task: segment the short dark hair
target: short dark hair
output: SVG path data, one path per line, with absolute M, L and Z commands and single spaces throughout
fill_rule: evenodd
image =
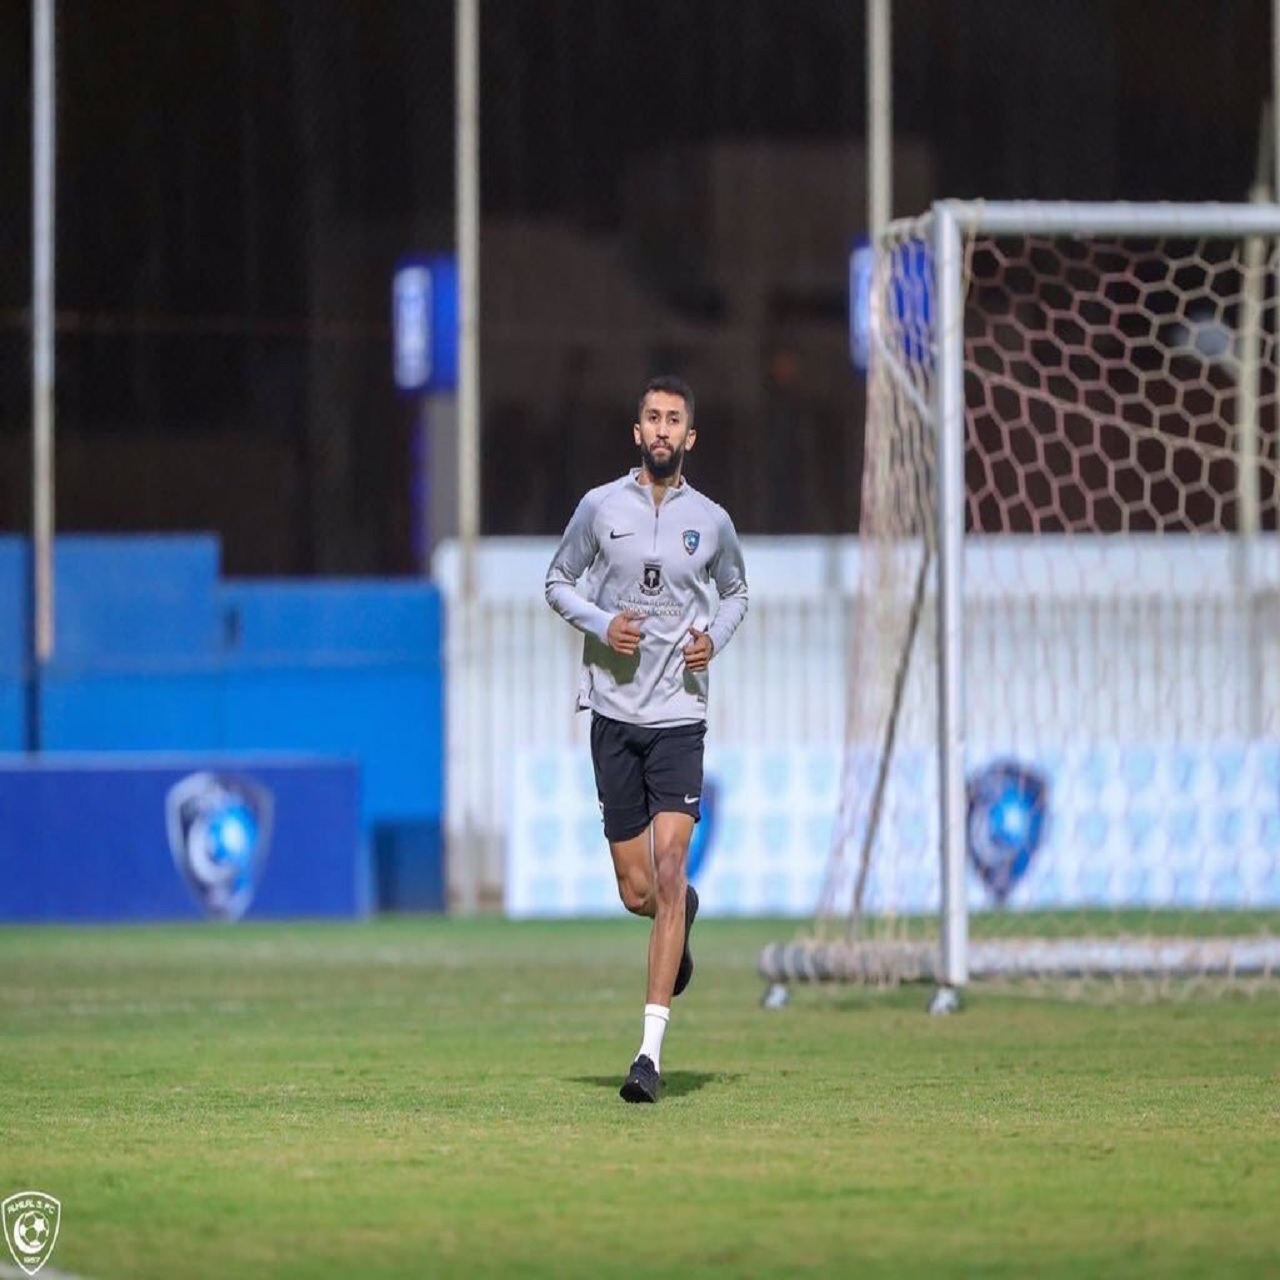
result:
M 652 377 L 645 385 L 639 397 L 638 405 L 637 422 L 642 418 L 645 399 L 652 392 L 661 392 L 681 397 L 685 401 L 688 420 L 691 425 L 694 420 L 695 414 L 695 400 L 692 388 L 685 380 L 676 375 L 664 374 Z

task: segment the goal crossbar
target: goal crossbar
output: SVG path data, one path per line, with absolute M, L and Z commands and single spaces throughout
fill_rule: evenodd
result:
M 967 234 L 1070 236 L 1242 237 L 1280 235 L 1280 204 L 1268 203 L 1072 202 L 1001 201 L 945 201 L 934 204 L 931 214 L 936 218 L 950 218 Z

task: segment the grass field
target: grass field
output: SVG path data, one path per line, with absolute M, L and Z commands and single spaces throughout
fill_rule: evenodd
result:
M 616 1091 L 640 1036 L 645 928 L 632 920 L 547 924 L 419 919 L 346 926 L 0 930 L 0 1198 L 33 1187 L 62 1200 L 62 1232 L 48 1268 L 88 1277 L 548 1276 L 1280 1276 L 1280 997 L 1274 988 L 1215 999 L 1093 1004 L 977 992 L 959 1017 L 927 1018 L 924 991 L 799 990 L 787 1010 L 763 1012 L 755 963 L 761 944 L 791 935 L 793 925 L 705 920 L 696 929 L 697 976 L 676 1006 L 664 1053 L 665 1096 L 657 1107 L 628 1107 Z

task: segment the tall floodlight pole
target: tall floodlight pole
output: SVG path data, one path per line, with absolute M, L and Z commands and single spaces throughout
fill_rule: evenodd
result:
M 1271 25 L 1271 84 L 1272 122 L 1270 139 L 1272 150 L 1271 176 L 1274 199 L 1280 199 L 1280 0 L 1272 0 L 1270 9 Z
M 475 543 L 479 532 L 480 490 L 479 444 L 479 360 L 478 337 L 479 273 L 479 0 L 456 0 L 456 209 L 459 275 L 458 485 L 459 534 L 462 554 L 462 589 L 469 598 L 474 586 Z
M 32 166 L 33 273 L 32 278 L 32 482 L 33 490 L 32 557 L 34 624 L 27 740 L 28 750 L 40 750 L 39 681 L 41 672 L 54 653 L 54 579 L 53 546 L 54 518 L 54 344 L 55 111 L 55 45 L 54 0 L 35 0 L 33 7 L 32 54 L 33 111 Z
M 892 50 L 890 0 L 867 0 L 868 182 L 868 233 L 873 246 L 884 231 L 892 215 L 892 89 L 891 70 Z
M 458 262 L 458 535 L 461 560 L 457 605 L 449 624 L 450 686 L 453 707 L 448 715 L 455 739 L 447 767 L 463 776 L 463 785 L 449 788 L 462 812 L 449 813 L 448 878 L 463 913 L 472 914 L 479 906 L 482 852 L 473 781 L 484 767 L 478 751 L 480 728 L 473 713 L 476 682 L 482 678 L 473 641 L 476 630 L 477 552 L 480 512 L 479 276 L 480 223 L 479 164 L 479 0 L 455 0 L 455 34 L 456 227 Z

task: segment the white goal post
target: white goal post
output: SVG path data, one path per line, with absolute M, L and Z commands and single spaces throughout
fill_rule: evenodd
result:
M 864 578 L 853 625 L 845 772 L 826 885 L 812 929 L 761 952 L 760 972 L 769 982 L 933 980 L 945 992 L 981 976 L 1270 974 L 1280 966 L 1280 460 L 1277 456 L 1277 275 L 1280 271 L 1280 205 L 943 202 L 921 218 L 892 223 L 875 247 L 863 515 Z M 989 926 L 971 942 L 974 917 Z

